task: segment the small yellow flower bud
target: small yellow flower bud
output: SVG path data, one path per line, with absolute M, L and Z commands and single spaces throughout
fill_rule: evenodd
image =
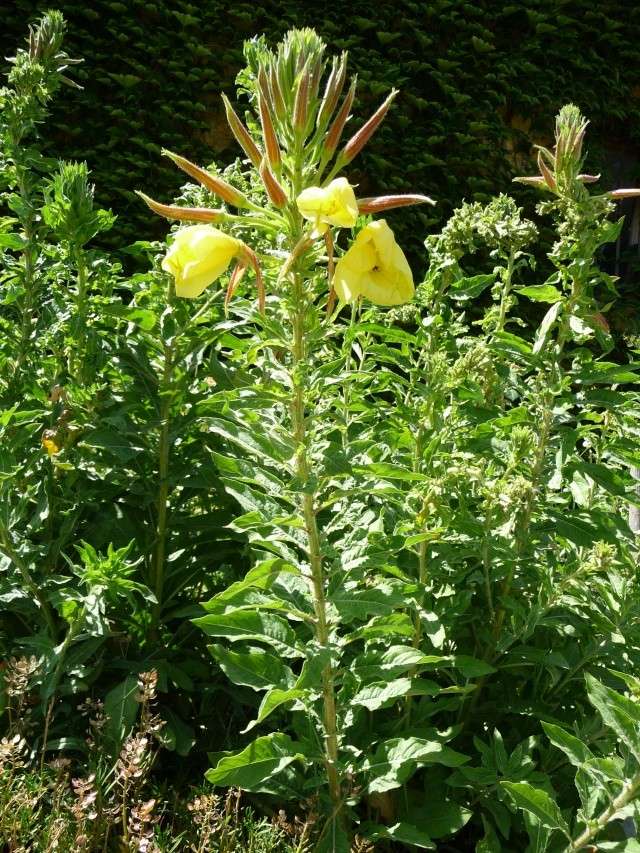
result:
M 310 187 L 302 191 L 296 201 L 299 210 L 303 217 L 314 223 L 314 230 L 316 234 L 324 234 L 330 225 L 338 227 L 354 227 L 358 214 L 358 208 L 353 189 L 345 177 L 341 177 L 332 181 L 326 188 L 318 187 Z
M 393 232 L 384 220 L 378 220 L 369 224 L 361 230 L 351 247 L 337 263 L 333 280 L 333 286 L 340 301 L 344 303 L 350 303 L 361 297 L 380 305 L 391 306 L 406 303 L 412 299 L 414 292 L 413 276 L 405 255 L 396 242 Z
M 243 245 L 241 241 L 230 236 L 210 225 L 195 225 L 183 229 L 178 232 L 161 265 L 164 270 L 174 275 L 175 281 L 176 295 L 185 298 L 196 298 L 214 281 L 226 271 L 232 259 L 242 253 Z
M 41 441 L 42 446 L 49 456 L 53 456 L 60 452 L 61 448 L 57 441 L 55 433 L 48 430 L 43 435 Z

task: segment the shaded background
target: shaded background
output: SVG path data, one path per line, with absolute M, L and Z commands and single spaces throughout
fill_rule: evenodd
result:
M 66 89 L 55 100 L 52 117 L 44 132 L 48 151 L 68 159 L 86 159 L 93 172 L 99 202 L 119 215 L 117 226 L 107 237 L 107 245 L 117 249 L 136 239 L 164 236 L 166 223 L 150 215 L 132 191 L 138 187 L 165 201 L 176 195 L 184 176 L 159 152 L 163 145 L 201 163 L 226 164 L 240 153 L 227 127 L 218 93 L 223 90 L 235 101 L 234 77 L 243 65 L 242 41 L 263 31 L 274 43 L 292 26 L 314 26 L 325 39 L 331 51 L 349 50 L 351 71 L 358 73 L 360 84 L 351 127 L 356 129 L 394 85 L 402 92 L 374 141 L 348 172 L 362 195 L 388 191 L 421 191 L 438 199 L 436 209 L 395 212 L 389 216 L 404 243 L 424 269 L 426 261 L 421 245 L 425 234 L 436 229 L 462 200 L 485 200 L 498 191 L 510 192 L 531 211 L 536 198 L 532 191 L 510 183 L 514 174 L 533 174 L 532 143 L 550 143 L 555 111 L 566 101 L 576 102 L 592 122 L 588 137 L 588 171 L 603 173 L 602 188 L 640 184 L 640 6 L 630 0 L 521 0 L 511 3 L 494 0 L 429 0 L 425 2 L 262 0 L 258 3 L 209 0 L 203 4 L 138 0 L 64 0 L 44 5 L 22 0 L 10 0 L 4 7 L 0 57 L 10 56 L 24 39 L 27 23 L 50 5 L 61 9 L 69 24 L 66 47 L 71 56 L 84 56 L 84 64 L 71 70 L 85 91 Z M 624 276 L 627 291 L 635 282 L 640 205 L 626 204 L 627 227 L 609 265 Z

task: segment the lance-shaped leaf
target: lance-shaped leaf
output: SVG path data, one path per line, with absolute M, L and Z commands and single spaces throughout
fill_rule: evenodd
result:
M 253 612 L 246 610 L 237 610 L 229 612 L 212 614 L 194 619 L 193 623 L 202 629 L 207 635 L 217 637 L 224 637 L 232 641 L 245 641 L 265 644 L 272 648 L 283 657 L 294 658 L 305 658 L 305 652 L 298 642 L 294 632 L 286 621 L 280 617 L 268 612 Z
M 278 708 L 290 703 L 305 699 L 308 695 L 308 691 L 296 688 L 286 689 L 276 688 L 270 690 L 264 697 L 259 709 L 257 718 L 249 723 L 241 733 L 246 733 L 261 723 L 272 713 Z
M 371 793 L 381 793 L 399 787 L 411 777 L 418 767 L 428 764 L 441 764 L 448 767 L 457 767 L 468 761 L 468 757 L 449 748 L 439 741 L 412 737 L 391 739 L 379 744 L 373 756 L 365 760 L 361 768 L 369 780 L 367 791 Z
M 514 782 L 502 781 L 501 785 L 509 794 L 517 807 L 529 812 L 545 827 L 552 830 L 559 830 L 569 837 L 569 830 L 558 805 L 547 792 L 542 789 L 533 786 L 527 782 Z
M 168 219 L 174 219 L 182 221 L 194 221 L 210 223 L 218 222 L 226 217 L 226 212 L 222 210 L 218 210 L 207 208 L 201 208 L 183 207 L 176 205 L 168 205 L 159 203 L 140 191 L 136 190 L 136 194 L 141 198 L 153 212 Z
M 245 652 L 237 652 L 219 644 L 213 644 L 208 646 L 210 652 L 229 680 L 235 684 L 249 687 L 256 691 L 269 690 L 275 687 L 287 689 L 293 686 L 296 680 L 293 671 L 277 657 L 256 647 Z
M 163 153 L 167 156 L 182 170 L 194 178 L 213 193 L 232 205 L 239 208 L 244 208 L 251 207 L 250 201 L 238 190 L 222 179 L 214 175 L 183 157 L 167 150 L 163 148 Z
M 237 787 L 247 791 L 259 792 L 263 790 L 266 782 L 293 762 L 298 761 L 304 762 L 305 757 L 300 744 L 293 742 L 290 737 L 282 733 L 278 732 L 258 738 L 241 752 L 221 758 L 215 767 L 207 771 L 206 778 L 214 786 Z

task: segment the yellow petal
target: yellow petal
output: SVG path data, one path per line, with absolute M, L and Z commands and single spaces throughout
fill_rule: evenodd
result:
M 179 230 L 161 265 L 164 270 L 174 275 L 177 296 L 187 298 L 196 298 L 214 281 L 225 272 L 234 256 L 238 254 L 241 245 L 240 241 L 209 225 L 196 225 Z
M 332 225 L 336 227 L 351 227 L 355 224 L 358 214 L 358 209 L 354 191 L 347 179 L 342 177 L 335 179 L 326 187 L 310 187 L 302 191 L 296 201 L 299 210 L 303 217 L 314 222 L 315 231 L 319 234 L 324 233 L 327 226 Z
M 406 258 L 385 220 L 378 220 L 367 225 L 358 235 L 355 241 L 336 266 L 334 277 L 334 289 L 342 302 L 351 302 L 361 296 L 377 304 L 388 306 L 403 304 L 411 300 L 414 294 L 413 276 Z

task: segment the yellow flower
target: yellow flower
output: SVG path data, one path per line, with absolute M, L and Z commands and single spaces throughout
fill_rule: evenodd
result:
M 60 452 L 61 448 L 52 437 L 44 436 L 41 441 L 43 449 L 45 449 L 49 456 L 53 456 Z
M 241 252 L 242 242 L 209 225 L 194 225 L 183 229 L 178 232 L 161 265 L 164 270 L 173 274 L 175 278 L 176 295 L 185 298 L 196 298 L 215 280 L 226 271 L 232 259 Z
M 405 255 L 395 240 L 393 232 L 384 219 L 370 223 L 362 229 L 349 249 L 336 265 L 333 281 L 333 286 L 340 301 L 344 303 L 354 302 L 360 296 L 380 305 L 391 306 L 406 303 L 412 299 L 414 292 L 413 276 Z
M 297 206 L 303 217 L 314 222 L 314 229 L 317 234 L 324 234 L 330 225 L 338 227 L 354 227 L 358 214 L 358 207 L 353 189 L 345 177 L 334 179 L 326 188 L 316 187 L 310 187 L 302 191 L 297 199 Z

